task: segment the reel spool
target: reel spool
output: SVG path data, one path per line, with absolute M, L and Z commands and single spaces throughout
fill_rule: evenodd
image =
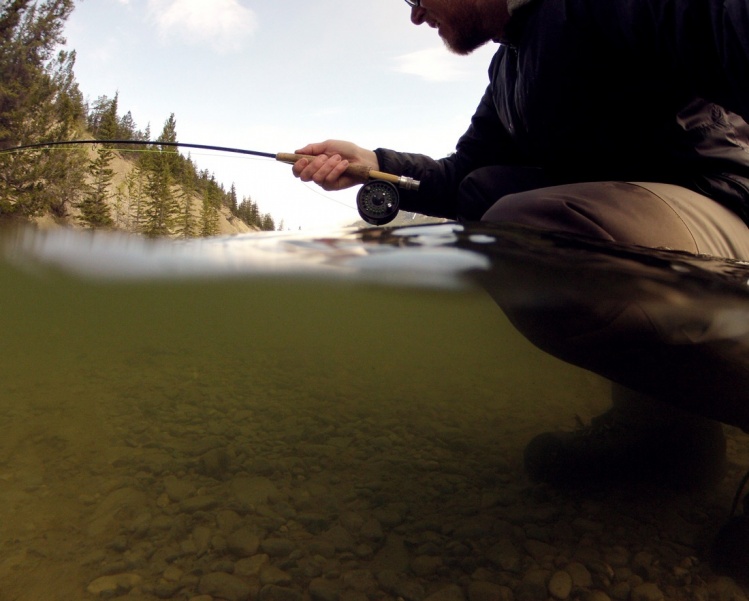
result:
M 371 180 L 363 185 L 357 193 L 357 208 L 362 219 L 369 224 L 377 226 L 384 225 L 392 221 L 397 215 L 399 211 L 399 195 L 397 187 L 392 183 L 382 180 Z

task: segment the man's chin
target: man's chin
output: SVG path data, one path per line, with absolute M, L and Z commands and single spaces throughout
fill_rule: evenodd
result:
M 449 39 L 441 34 L 439 35 L 448 50 L 456 55 L 465 56 L 469 55 L 479 48 L 487 43 L 487 41 L 477 41 L 473 43 L 466 43 L 462 41 L 458 42 Z

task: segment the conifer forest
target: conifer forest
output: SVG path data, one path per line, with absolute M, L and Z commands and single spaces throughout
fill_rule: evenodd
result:
M 124 230 L 152 237 L 190 238 L 218 234 L 219 212 L 224 211 L 254 229 L 275 230 L 276 226 L 270 214 L 263 214 L 249 197 L 239 200 L 234 184 L 227 190 L 208 170 L 201 170 L 189 156 L 184 156 L 174 147 L 147 143 L 152 135 L 150 124 L 140 130 L 129 112 L 121 113 L 116 92 L 111 96 L 102 95 L 92 101 L 85 100 L 75 79 L 74 68 L 76 57 L 75 50 L 62 50 L 64 24 L 74 8 L 75 0 L 6 0 L 0 7 L 0 221 L 27 220 L 48 216 L 59 223 L 94 229 L 101 228 Z M 144 141 L 121 148 L 107 143 L 32 149 L 19 152 L 2 152 L 17 146 L 77 139 Z M 153 139 L 165 142 L 177 142 L 177 119 L 171 113 Z M 119 165 L 120 177 L 115 178 L 115 165 Z

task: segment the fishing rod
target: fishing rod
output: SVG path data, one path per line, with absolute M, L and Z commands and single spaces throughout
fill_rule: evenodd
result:
M 357 194 L 357 209 L 363 220 L 372 225 L 386 225 L 398 215 L 400 201 L 398 189 L 418 191 L 421 182 L 409 177 L 396 175 L 376 170 L 364 165 L 353 164 L 348 166 L 345 173 L 364 183 Z M 28 144 L 0 150 L 1 154 L 58 146 L 86 144 L 136 145 L 141 146 L 147 145 L 167 147 L 181 147 L 248 155 L 272 159 L 291 165 L 304 158 L 312 160 L 316 156 L 291 153 L 271 153 L 252 150 L 201 144 L 165 141 L 119 140 L 103 140 L 83 139 L 81 140 L 53 141 Z

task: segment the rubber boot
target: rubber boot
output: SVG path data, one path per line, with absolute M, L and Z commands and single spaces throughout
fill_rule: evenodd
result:
M 721 425 L 714 421 L 680 412 L 651 398 L 615 385 L 612 397 L 613 408 L 592 420 L 591 424 L 573 432 L 549 432 L 538 435 L 527 445 L 524 456 L 526 471 L 532 479 L 558 486 L 589 484 L 608 480 L 615 481 L 651 480 L 664 483 L 674 487 L 693 490 L 713 486 L 722 479 L 726 471 L 726 441 Z

